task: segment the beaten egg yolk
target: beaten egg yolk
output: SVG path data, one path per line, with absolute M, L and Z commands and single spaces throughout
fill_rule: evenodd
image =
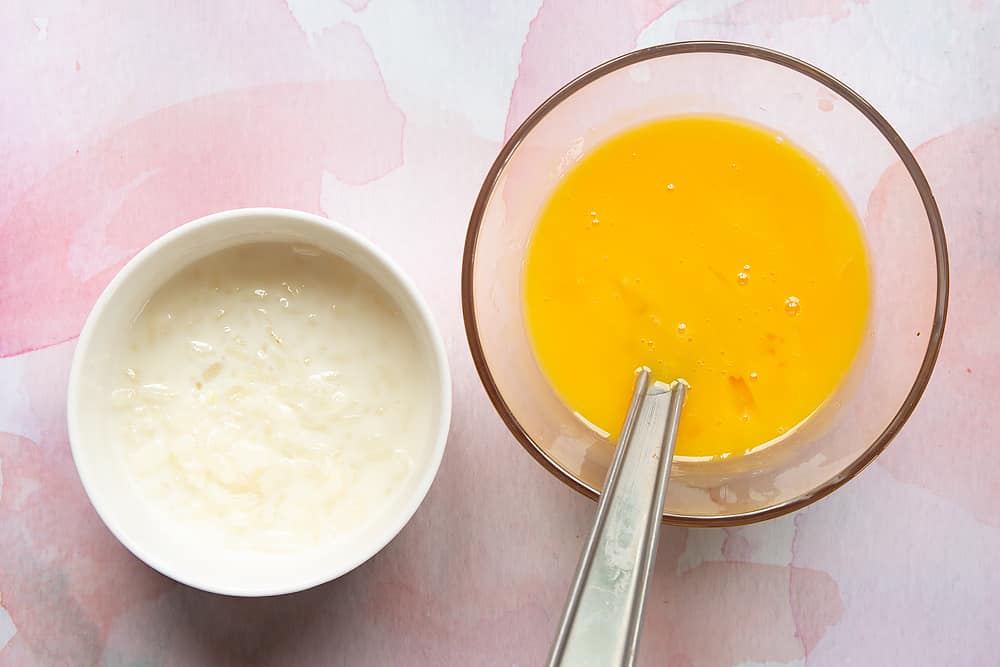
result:
M 745 453 L 780 438 L 818 410 L 844 379 L 863 342 L 870 304 L 870 276 L 860 223 L 841 189 L 820 164 L 775 131 L 723 118 L 690 115 L 652 122 L 615 136 L 581 159 L 566 175 L 543 210 L 531 240 L 524 273 L 524 302 L 528 329 L 538 363 L 563 402 L 593 426 L 615 438 L 627 413 L 636 367 L 648 366 L 657 380 L 687 379 L 692 388 L 682 415 L 676 451 L 679 456 L 713 458 Z

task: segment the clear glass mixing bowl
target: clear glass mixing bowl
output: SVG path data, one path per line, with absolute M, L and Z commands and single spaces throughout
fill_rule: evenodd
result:
M 465 247 L 462 281 L 464 318 L 472 355 L 488 395 L 514 436 L 537 461 L 574 489 L 594 498 L 600 493 L 613 447 L 590 430 L 560 401 L 537 365 L 527 334 L 522 305 L 525 254 L 539 213 L 562 176 L 595 146 L 626 129 L 654 118 L 696 113 L 736 117 L 774 128 L 818 159 L 839 182 L 860 216 L 871 259 L 873 298 L 868 337 L 847 381 L 823 409 L 779 444 L 745 456 L 710 463 L 675 461 L 662 517 L 669 523 L 704 526 L 748 523 L 796 510 L 830 493 L 859 472 L 883 450 L 908 419 L 930 378 L 943 335 L 948 295 L 948 268 L 945 238 L 937 206 L 917 162 L 900 137 L 873 107 L 842 83 L 813 66 L 783 54 L 748 45 L 713 42 L 687 42 L 652 47 L 621 56 L 580 76 L 550 97 L 511 136 L 487 174 L 472 214 Z

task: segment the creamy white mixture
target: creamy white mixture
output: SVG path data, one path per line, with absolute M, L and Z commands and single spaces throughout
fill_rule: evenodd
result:
M 373 280 L 339 258 L 308 248 L 279 244 L 253 244 L 214 254 L 182 270 L 154 295 L 134 320 L 110 396 L 126 467 L 142 496 L 173 519 L 237 549 L 271 550 L 313 545 L 349 531 L 384 509 L 411 473 L 413 462 L 429 445 L 433 375 L 422 351 L 425 346 L 394 302 Z

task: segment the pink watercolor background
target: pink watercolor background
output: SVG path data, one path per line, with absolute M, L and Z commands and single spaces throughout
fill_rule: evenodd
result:
M 952 260 L 952 304 L 948 334 L 928 395 L 903 433 L 874 466 L 834 496 L 791 517 L 726 531 L 665 529 L 639 661 L 644 665 L 705 666 L 888 664 L 997 665 L 1000 577 L 1000 412 L 1000 316 L 991 299 L 1000 273 L 1000 173 L 1000 52 L 990 27 L 1000 27 L 997 2 L 949 3 L 924 19 L 888 0 L 789 0 L 577 2 L 546 0 L 524 9 L 457 2 L 430 8 L 436 19 L 401 32 L 393 17 L 411 10 L 387 0 L 179 3 L 112 0 L 85 4 L 50 1 L 0 4 L 0 33 L 8 53 L 0 64 L 0 432 L 0 665 L 150 664 L 535 665 L 545 656 L 594 506 L 549 477 L 515 445 L 482 393 L 464 342 L 457 284 L 463 235 L 474 194 L 500 143 L 542 99 L 580 72 L 623 51 L 672 38 L 743 39 L 790 50 L 846 78 L 900 127 L 928 175 L 946 224 Z M 442 471 L 420 511 L 393 544 L 355 572 L 321 588 L 277 599 L 237 600 L 196 592 L 164 578 L 137 561 L 108 533 L 86 500 L 70 459 L 65 426 L 65 387 L 75 338 L 91 305 L 115 271 L 149 240 L 186 221 L 220 209 L 255 205 L 285 206 L 319 212 L 356 226 L 399 259 L 427 295 L 446 335 L 455 383 L 454 423 Z M 502 93 L 472 84 L 460 108 L 441 109 L 436 94 L 455 83 L 422 63 L 424 50 L 453 44 L 462 81 L 508 81 Z M 468 38 L 498 24 L 505 38 L 468 49 Z M 480 122 L 498 109 L 505 120 L 484 133 Z M 883 183 L 905 177 L 899 166 L 888 166 Z

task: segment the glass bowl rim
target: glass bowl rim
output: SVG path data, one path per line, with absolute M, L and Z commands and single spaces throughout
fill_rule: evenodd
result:
M 568 486 L 591 499 L 597 499 L 599 492 L 572 474 L 545 452 L 520 423 L 497 387 L 481 345 L 473 295 L 473 268 L 480 229 L 488 202 L 507 163 L 526 136 L 558 105 L 584 87 L 602 77 L 643 61 L 676 55 L 697 53 L 724 54 L 753 58 L 788 68 L 820 83 L 849 102 L 876 127 L 900 158 L 921 198 L 929 225 L 935 252 L 936 276 L 936 297 L 933 323 L 922 362 L 914 381 L 902 404 L 883 431 L 850 465 L 811 490 L 793 498 L 748 512 L 706 516 L 663 513 L 663 523 L 693 527 L 729 526 L 742 525 L 777 517 L 800 509 L 828 495 L 861 472 L 886 448 L 912 414 L 930 379 L 939 353 L 945 327 L 949 295 L 949 266 L 946 240 L 940 214 L 926 178 L 909 148 L 885 118 L 865 99 L 835 77 L 804 61 L 775 50 L 743 43 L 722 41 L 684 41 L 651 46 L 626 53 L 598 65 L 564 85 L 538 106 L 508 138 L 488 171 L 473 207 L 464 247 L 461 280 L 463 317 L 468 343 L 478 375 L 496 411 L 515 438 L 536 461 Z

